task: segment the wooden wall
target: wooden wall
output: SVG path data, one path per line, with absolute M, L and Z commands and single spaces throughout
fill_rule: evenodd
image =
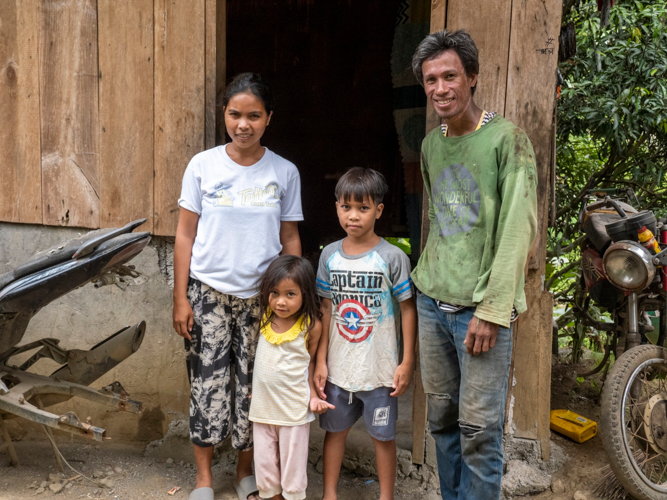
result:
M 480 56 L 480 73 L 474 98 L 477 105 L 488 111 L 496 111 L 519 126 L 528 134 L 536 153 L 538 173 L 538 235 L 529 257 L 526 274 L 526 293 L 529 310 L 520 317 L 514 329 L 513 376 L 514 386 L 509 389 L 514 398 L 508 429 L 517 437 L 540 440 L 543 458 L 549 457 L 549 422 L 550 402 L 552 297 L 543 288 L 545 269 L 550 174 L 555 144 L 553 138 L 558 39 L 560 30 L 562 0 L 432 0 L 431 31 L 466 29 L 477 43 Z M 423 453 L 423 418 L 415 419 L 414 449 Z M 440 123 L 431 106 L 428 106 L 427 133 Z M 415 390 L 415 414 L 425 403 L 424 396 Z M 428 231 L 428 217 L 424 215 L 422 229 L 424 236 Z
M 224 83 L 224 51 L 216 50 L 219 29 L 224 32 L 225 0 L 1 0 L 0 11 L 0 167 L 4 187 L 0 201 L 0 221 L 95 228 L 119 226 L 137 218 L 149 218 L 143 229 L 162 235 L 174 235 L 178 216 L 177 202 L 183 172 L 192 155 L 215 144 L 215 98 Z

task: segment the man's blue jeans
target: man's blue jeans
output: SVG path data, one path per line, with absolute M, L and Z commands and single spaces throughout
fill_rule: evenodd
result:
M 439 309 L 435 300 L 419 292 L 417 299 L 421 367 L 424 390 L 428 397 L 428 419 L 431 433 L 435 441 L 442 500 L 491 500 L 500 498 L 503 459 L 502 446 L 503 428 L 512 346 L 511 328 L 499 328 L 495 346 L 487 352 L 476 357 L 468 354 L 464 343 L 468 325 L 474 314 L 474 308 L 467 308 L 455 313 L 446 313 Z

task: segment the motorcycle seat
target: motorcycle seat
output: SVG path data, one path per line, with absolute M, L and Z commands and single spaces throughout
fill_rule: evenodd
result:
M 42 270 L 55 266 L 73 258 L 79 258 L 91 253 L 101 244 L 121 234 L 129 233 L 144 223 L 147 219 L 139 219 L 119 228 L 102 229 L 90 232 L 63 244 L 38 253 L 12 271 L 0 275 L 0 291 L 18 279 Z

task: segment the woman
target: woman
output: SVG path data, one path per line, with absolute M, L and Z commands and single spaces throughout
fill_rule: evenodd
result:
M 174 295 L 173 324 L 176 332 L 185 339 L 188 373 L 191 386 L 190 417 L 190 436 L 193 443 L 197 468 L 196 488 L 190 496 L 190 500 L 214 500 L 211 485 L 211 465 L 214 445 L 232 435 L 232 445 L 238 452 L 236 489 L 240 500 L 259 500 L 252 470 L 253 451 L 252 428 L 248 420 L 253 366 L 261 316 L 257 286 L 260 278 L 272 260 L 280 254 L 302 255 L 297 223 L 302 219 L 299 173 L 293 164 L 260 145 L 260 140 L 272 117 L 273 103 L 269 88 L 257 74 L 243 73 L 234 78 L 227 88 L 223 103 L 225 126 L 231 142 L 196 155 L 186 169 L 179 201 L 180 212 L 174 251 Z M 232 406 L 231 377 L 232 364 L 234 368 L 235 401 Z

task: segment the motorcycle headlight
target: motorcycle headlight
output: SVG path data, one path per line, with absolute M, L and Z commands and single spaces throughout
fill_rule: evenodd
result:
M 621 242 L 613 243 L 606 251 L 603 258 L 603 266 L 606 276 L 614 285 L 623 290 L 630 292 L 635 292 L 643 289 L 651 283 L 655 274 L 655 267 L 652 262 L 652 256 L 647 249 L 635 242 L 629 241 L 623 241 Z

